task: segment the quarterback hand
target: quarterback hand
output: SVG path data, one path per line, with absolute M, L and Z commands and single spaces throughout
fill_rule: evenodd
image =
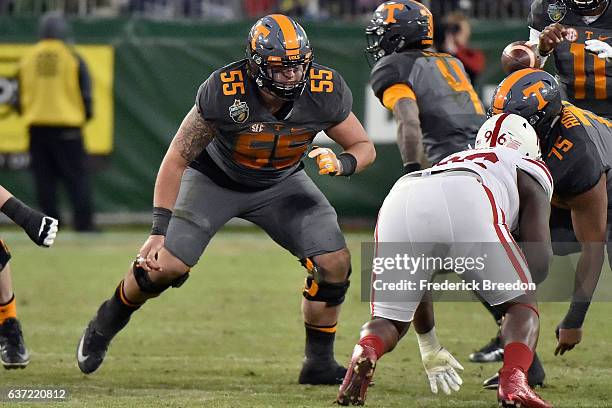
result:
M 562 25 L 558 23 L 555 23 L 548 26 L 540 33 L 539 40 L 538 48 L 541 54 L 544 55 L 550 54 L 556 47 L 558 44 L 564 40 L 567 29 Z
M 585 49 L 590 52 L 597 55 L 601 59 L 612 59 L 612 46 L 605 42 L 599 40 L 593 39 L 595 40 L 589 40 L 585 41 L 585 45 L 586 45 Z
M 138 255 L 136 260 L 137 264 L 148 272 L 150 272 L 153 270 L 161 271 L 161 267 L 157 260 L 157 255 L 164 245 L 165 240 L 165 236 L 161 235 L 151 235 L 144 244 L 141 248 Z
M 438 394 L 438 384 L 445 394 L 450 394 L 452 390 L 458 392 L 463 381 L 455 370 L 464 370 L 463 366 L 445 349 L 441 347 L 437 352 L 422 354 L 422 362 L 428 377 L 432 393 Z
M 558 325 L 555 332 L 558 342 L 554 354 L 557 355 L 559 354 L 562 355 L 567 351 L 572 350 L 576 345 L 580 343 L 582 336 L 582 328 L 562 328 Z
M 312 150 L 307 154 L 309 158 L 316 158 L 317 164 L 319 168 L 319 174 L 323 175 L 327 174 L 331 176 L 339 175 L 342 171 L 341 165 L 335 154 L 331 149 L 315 146 L 314 145 Z
M 58 230 L 58 220 L 54 218 L 45 215 L 36 211 L 32 210 L 32 215 L 26 224 L 22 226 L 24 230 L 33 242 L 42 247 L 49 247 L 54 243 Z

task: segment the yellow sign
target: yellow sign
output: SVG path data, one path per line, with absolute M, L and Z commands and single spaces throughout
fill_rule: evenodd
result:
M 106 45 L 76 45 L 75 49 L 87 64 L 92 79 L 93 105 L 93 117 L 86 125 L 84 129 L 84 139 L 87 153 L 97 155 L 109 155 L 113 149 L 114 108 L 113 99 L 113 84 L 114 50 L 112 46 Z M 10 114 L 9 108 L 5 105 L 0 105 L 0 153 L 22 153 L 28 151 L 29 139 L 27 129 L 21 117 L 17 113 Z M 12 78 L 16 77 L 19 61 L 22 55 L 32 44 L 0 44 L 0 78 Z

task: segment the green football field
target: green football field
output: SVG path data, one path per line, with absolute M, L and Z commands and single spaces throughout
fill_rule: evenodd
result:
M 215 238 L 183 288 L 170 290 L 147 304 L 113 342 L 103 366 L 89 377 L 81 374 L 76 365 L 75 350 L 82 331 L 100 303 L 110 296 L 146 237 L 146 229 L 141 232 L 110 232 L 89 236 L 61 233 L 53 249 L 42 250 L 34 246 L 24 234 L 13 231 L 2 234 L 13 254 L 12 267 L 19 314 L 32 358 L 26 370 L 0 371 L 0 389 L 56 387 L 69 390 L 68 401 L 43 405 L 65 407 L 331 407 L 337 387 L 327 386 L 299 386 L 297 382 L 303 351 L 303 326 L 300 313 L 301 289 L 305 272 L 294 258 L 261 233 L 249 230 L 223 232 Z M 458 394 L 435 396 L 431 394 L 421 363 L 414 335 L 409 333 L 395 351 L 380 360 L 375 377 L 376 384 L 370 389 L 367 405 L 374 407 L 497 407 L 495 392 L 482 390 L 479 384 L 499 367 L 495 364 L 483 365 L 468 363 L 467 356 L 474 348 L 483 344 L 495 333 L 494 323 L 478 303 L 441 303 L 436 306 L 438 333 L 442 343 L 465 365 L 464 386 Z M 542 327 L 539 350 L 547 371 L 547 386 L 539 392 L 557 407 L 612 407 L 612 303 L 597 303 L 592 306 L 585 327 L 583 344 L 563 357 L 554 357 L 554 328 L 566 309 L 564 303 L 541 304 Z M 369 317 L 369 305 L 360 301 L 359 276 L 356 272 L 342 313 L 336 345 L 336 357 L 345 364 L 358 336 L 359 328 Z M 370 239 L 368 234 L 349 234 L 348 239 L 353 255 L 353 269 L 359 271 L 359 242 Z M 42 405 L 19 403 L 19 407 Z

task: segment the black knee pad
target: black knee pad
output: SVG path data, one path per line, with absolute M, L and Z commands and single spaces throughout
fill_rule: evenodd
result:
M 350 285 L 349 277 L 351 273 L 351 268 L 349 267 L 347 278 L 344 282 L 335 283 L 331 283 L 324 280 L 324 274 L 321 268 L 315 264 L 313 260 L 309 258 L 301 260 L 302 265 L 308 270 L 309 275 L 306 279 L 303 295 L 307 300 L 314 301 L 319 301 L 326 302 L 327 306 L 336 306 L 341 304 L 344 302 L 346 293 Z
M 11 259 L 11 255 L 4 241 L 0 240 L 0 272 L 3 270 L 10 260 Z
M 172 281 L 165 283 L 156 283 L 151 280 L 148 272 L 138 265 L 135 261 L 132 268 L 135 279 L 141 291 L 145 293 L 158 295 L 170 287 L 178 288 L 189 278 L 189 272 L 187 272 Z

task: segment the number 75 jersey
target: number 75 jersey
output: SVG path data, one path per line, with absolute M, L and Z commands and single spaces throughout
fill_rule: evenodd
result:
M 199 170 L 209 158 L 229 178 L 242 185 L 255 188 L 265 188 L 279 182 L 296 171 L 310 144 L 318 132 L 323 131 L 345 120 L 352 111 L 352 95 L 350 89 L 337 71 L 317 64 L 312 64 L 304 91 L 287 111 L 282 113 L 283 117 L 279 118 L 272 114 L 262 101 L 257 84 L 248 74 L 247 60 L 240 60 L 216 71 L 199 87 L 196 103 L 200 115 L 218 129 L 217 135 L 191 166 Z
M 483 185 L 489 189 L 495 202 L 501 211 L 502 216 L 500 222 L 505 223 L 513 231 L 518 227 L 520 203 L 517 180 L 517 173 L 518 169 L 530 174 L 541 186 L 551 200 L 553 192 L 553 178 L 546 165 L 543 161 L 529 158 L 523 156 L 513 149 L 502 146 L 489 148 L 468 150 L 451 155 L 445 158 L 437 165 L 433 167 L 430 171 L 461 169 L 467 169 L 479 175 Z
M 388 55 L 378 61 L 371 72 L 370 83 L 375 94 L 384 106 L 391 110 L 399 98 L 405 97 L 415 100 L 418 107 L 424 147 L 428 161 L 434 164 L 449 154 L 463 150 L 473 144 L 479 128 L 486 119 L 484 109 L 466 74 L 461 62 L 450 54 L 428 52 L 417 49 Z

